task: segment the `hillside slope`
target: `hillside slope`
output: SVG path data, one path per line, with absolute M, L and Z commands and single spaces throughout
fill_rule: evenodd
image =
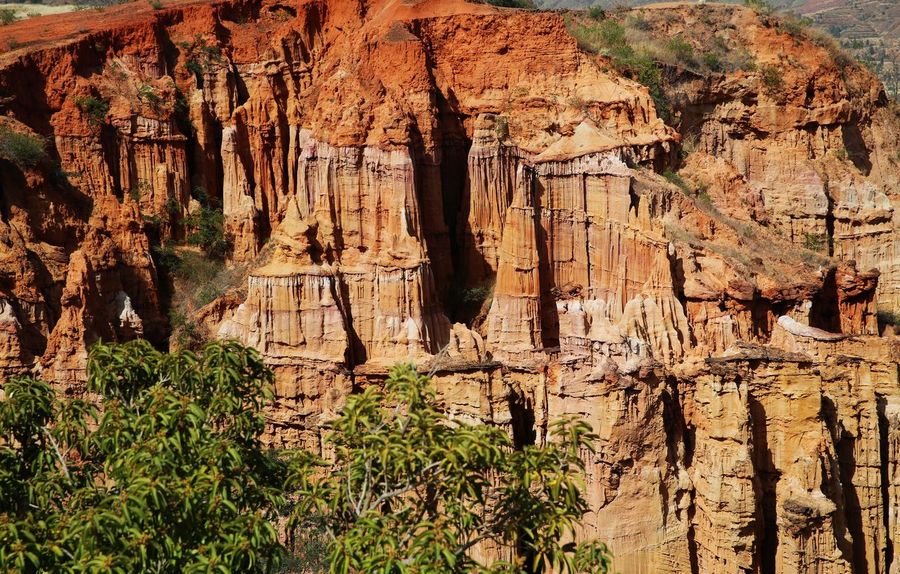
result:
M 807 25 L 815 27 L 827 32 L 836 38 L 844 49 L 871 68 L 883 81 L 890 96 L 896 99 L 900 96 L 900 3 L 889 0 L 774 0 L 769 3 L 778 11 L 796 15 Z M 545 9 L 584 9 L 590 6 L 598 5 L 609 10 L 624 6 L 633 7 L 654 4 L 653 0 L 539 0 L 535 5 Z

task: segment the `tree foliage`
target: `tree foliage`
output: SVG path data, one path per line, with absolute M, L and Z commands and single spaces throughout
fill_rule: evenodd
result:
M 442 412 L 427 379 L 407 365 L 393 369 L 383 388 L 373 386 L 350 398 L 339 417 L 331 423 L 325 450 L 335 454 L 328 462 L 306 452 L 274 453 L 262 445 L 263 405 L 272 398 L 272 376 L 256 352 L 233 342 L 210 342 L 199 352 L 161 353 L 142 340 L 120 345 L 95 344 L 90 353 L 86 388 L 100 405 L 79 399 L 59 399 L 47 383 L 25 376 L 6 381 L 0 399 L 0 564 L 12 572 L 276 572 L 286 554 L 273 525 L 282 517 L 290 516 L 285 525 L 297 554 L 286 565 L 301 572 L 362 573 L 592 573 L 607 572 L 611 558 L 600 542 L 575 543 L 575 531 L 588 506 L 581 493 L 582 455 L 591 450 L 592 435 L 586 424 L 564 419 L 553 427 L 554 443 L 516 448 L 505 431 L 489 426 L 457 423 Z
M 93 126 L 98 126 L 104 123 L 109 112 L 110 106 L 109 102 L 103 99 L 92 96 L 85 96 L 81 97 L 77 97 L 75 101 L 76 105 L 87 117 L 89 123 Z
M 57 400 L 48 384 L 29 378 L 13 378 L 4 385 L 5 399 L 0 403 L 0 563 L 20 572 L 261 572 L 276 567 L 280 548 L 271 519 L 283 500 L 284 465 L 266 453 L 259 441 L 264 423 L 260 408 L 271 396 L 271 375 L 255 352 L 233 343 L 210 343 L 198 354 L 188 352 L 162 354 L 141 340 L 120 346 L 96 345 L 91 350 L 88 374 L 88 390 L 103 397 L 100 410 L 82 400 Z
M 336 456 L 333 462 L 318 461 L 320 473 L 311 473 L 308 458 L 293 471 L 300 489 L 292 521 L 300 529 L 323 526 L 329 541 L 330 571 L 334 574 L 355 572 L 406 573 L 478 573 L 607 572 L 610 558 L 605 546 L 597 542 L 574 544 L 575 529 L 588 508 L 578 481 L 584 469 L 580 453 L 591 449 L 592 434 L 586 423 L 563 420 L 552 427 L 557 443 L 516 449 L 506 432 L 492 426 L 454 423 L 440 409 L 427 379 L 408 366 L 394 367 L 383 389 L 374 386 L 349 398 L 341 416 L 331 423 L 327 441 Z M 494 561 L 481 560 L 479 549 L 500 557 Z
M 222 209 L 217 202 L 211 199 L 201 187 L 194 191 L 201 208 L 187 218 L 186 225 L 188 232 L 187 239 L 189 243 L 200 247 L 208 257 L 215 259 L 223 259 L 230 247 L 230 243 L 224 229 L 224 217 Z

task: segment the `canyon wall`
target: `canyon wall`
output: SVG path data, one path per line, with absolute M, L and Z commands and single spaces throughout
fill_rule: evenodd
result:
M 16 45 L 0 55 L 0 104 L 6 129 L 47 137 L 48 158 L 31 166 L 0 159 L 0 366 L 5 374 L 37 371 L 66 393 L 82 392 L 87 348 L 93 341 L 145 337 L 158 346 L 178 345 L 169 316 L 174 298 L 160 248 L 187 253 L 185 223 L 208 197 L 220 206 L 230 248 L 222 267 L 240 277 L 226 292 L 188 314 L 194 329 L 256 347 L 276 374 L 276 400 L 267 417 L 270 444 L 321 449 L 321 426 L 354 390 L 383 380 L 390 365 L 407 360 L 430 372 L 448 412 L 461 420 L 490 422 L 509 430 L 518 446 L 550 440 L 548 423 L 563 414 L 581 415 L 601 436 L 596 454 L 584 453 L 591 512 L 583 528 L 610 544 L 620 573 L 679 572 L 895 572 L 900 498 L 900 396 L 897 341 L 889 322 L 900 309 L 898 112 L 872 74 L 807 41 L 788 36 L 751 10 L 730 6 L 653 8 L 646 21 L 661 35 L 686 29 L 723 31 L 758 62 L 783 70 L 784 90 L 766 91 L 759 70 L 701 75 L 668 68 L 665 87 L 678 121 L 664 122 L 648 89 L 615 71 L 606 57 L 581 51 L 560 14 L 504 10 L 460 0 L 305 0 L 291 4 L 265 0 L 173 2 L 157 12 L 136 4 L 109 8 L 101 19 L 83 13 L 21 22 L 0 31 L 0 42 Z M 104 102 L 98 115 L 87 102 Z

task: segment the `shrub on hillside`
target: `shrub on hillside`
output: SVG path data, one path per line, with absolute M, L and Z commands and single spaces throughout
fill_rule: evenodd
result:
M 776 29 L 795 38 L 808 41 L 826 50 L 840 71 L 853 65 L 857 62 L 852 55 L 843 49 L 833 35 L 821 29 L 814 27 L 814 21 L 806 17 L 800 17 L 787 13 L 772 18 Z M 839 31 L 834 35 L 839 35 Z
M 701 59 L 704 66 L 709 70 L 713 72 L 720 72 L 724 70 L 724 64 L 720 55 L 715 52 L 708 52 L 703 54 Z
M 487 3 L 496 6 L 501 7 L 525 9 L 535 9 L 536 7 L 535 3 L 531 0 L 483 0 Z
M 784 87 L 784 83 L 781 70 L 777 66 L 769 65 L 765 65 L 759 68 L 759 74 L 763 89 L 767 94 L 772 95 L 776 94 Z
M 877 310 L 877 318 L 880 325 L 893 326 L 900 326 L 900 312 L 891 311 L 887 310 Z
M 580 22 L 569 22 L 569 29 L 581 49 L 591 53 L 602 54 L 609 58 L 615 68 L 647 87 L 661 117 L 669 119 L 669 106 L 663 91 L 661 70 L 652 53 L 643 46 L 634 46 L 629 43 L 626 27 L 613 20 L 607 19 L 598 23 L 586 25 Z
M 0 8 L 0 25 L 8 25 L 16 21 L 18 18 L 16 11 L 14 9 L 6 8 Z
M 744 4 L 750 7 L 758 12 L 766 14 L 772 11 L 773 8 L 769 0 L 744 0 Z
M 179 42 L 178 45 L 183 51 L 185 59 L 185 69 L 195 76 L 199 85 L 202 81 L 204 73 L 209 70 L 213 65 L 226 63 L 220 47 L 213 44 L 209 44 L 205 36 L 197 33 L 191 41 L 187 41 Z
M 803 247 L 808 250 L 818 252 L 824 249 L 828 243 L 828 238 L 826 234 L 810 233 L 804 233 Z
M 665 170 L 662 175 L 666 179 L 678 187 L 687 194 L 691 194 L 691 188 L 683 178 L 678 174 L 670 170 Z
M 76 105 L 87 117 L 90 124 L 95 126 L 104 123 L 110 108 L 109 103 L 104 100 L 91 96 L 75 98 Z
M 46 157 L 46 141 L 39 136 L 16 131 L 6 125 L 1 125 L 0 130 L 0 157 L 15 164 L 22 169 L 35 166 Z
M 222 210 L 209 206 L 202 206 L 199 211 L 189 216 L 186 221 L 186 226 L 188 230 L 187 243 L 198 246 L 210 257 L 216 259 L 224 258 L 230 246 L 224 231 L 224 218 Z
M 601 5 L 597 4 L 588 8 L 588 16 L 594 20 L 598 21 L 602 20 L 606 18 L 606 14 L 604 10 Z
M 664 48 L 673 56 L 676 62 L 682 66 L 689 67 L 694 65 L 694 50 L 692 45 L 680 36 L 676 36 L 667 41 Z

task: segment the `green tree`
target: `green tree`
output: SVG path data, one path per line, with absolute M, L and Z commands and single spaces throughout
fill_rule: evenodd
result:
M 200 204 L 201 208 L 188 217 L 185 223 L 188 231 L 187 239 L 189 243 L 200 247 L 208 257 L 215 259 L 223 259 L 230 247 L 230 243 L 224 229 L 224 217 L 222 209 L 216 200 L 211 199 L 201 187 L 194 190 L 195 197 Z
M 592 434 L 586 424 L 565 420 L 553 426 L 554 444 L 516 448 L 506 433 L 492 426 L 455 423 L 442 413 L 428 381 L 407 365 L 393 369 L 383 389 L 372 387 L 352 397 L 332 425 L 328 440 L 336 456 L 330 463 L 304 452 L 278 456 L 261 444 L 263 405 L 272 398 L 272 376 L 256 352 L 233 342 L 210 342 L 199 352 L 160 353 L 141 340 L 121 345 L 95 344 L 89 356 L 87 390 L 99 398 L 99 408 L 81 399 L 58 399 L 47 383 L 26 376 L 8 380 L 0 397 L 0 564 L 13 572 L 271 572 L 278 568 L 285 554 L 273 524 L 294 505 L 288 524 L 300 550 L 291 564 L 302 572 L 463 573 L 607 572 L 610 553 L 599 542 L 574 543 L 575 528 L 588 508 L 578 482 L 583 471 L 582 454 L 591 449 Z M 482 563 L 474 552 L 482 545 L 494 550 L 499 559 Z
M 327 442 L 334 452 L 334 460 L 326 463 L 310 456 L 297 459 L 292 473 L 299 486 L 291 522 L 302 534 L 321 528 L 328 544 L 330 573 L 362 572 L 435 574 L 477 572 L 481 573 L 606 572 L 611 560 L 603 543 L 573 543 L 576 528 L 587 509 L 579 481 L 584 469 L 581 454 L 590 449 L 593 436 L 585 423 L 565 420 L 553 425 L 554 444 L 515 448 L 507 433 L 493 426 L 456 423 L 442 413 L 427 380 L 409 366 L 394 367 L 383 388 L 373 386 L 349 398 L 341 415 L 331 423 Z M 498 560 L 482 562 L 475 552 L 480 545 L 497 550 Z
M 276 569 L 282 552 L 271 519 L 284 502 L 283 487 L 287 466 L 265 451 L 259 439 L 265 424 L 260 409 L 272 396 L 271 377 L 257 353 L 230 342 L 209 343 L 201 352 L 159 353 L 144 341 L 120 345 L 95 344 L 90 353 L 87 389 L 103 397 L 100 410 L 82 400 L 58 400 L 47 383 L 30 378 L 14 378 L 4 383 L 0 411 L 0 563 L 18 572 L 262 572 Z

